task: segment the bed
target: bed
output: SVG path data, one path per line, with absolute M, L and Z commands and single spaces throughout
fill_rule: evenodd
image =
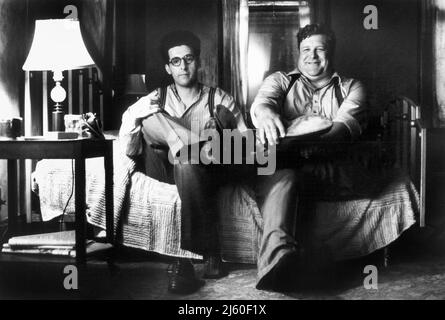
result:
M 415 224 L 420 210 L 419 195 L 408 172 L 399 167 L 396 171 L 393 166 L 382 175 L 380 192 L 371 198 L 339 201 L 324 201 L 318 200 L 311 203 L 311 220 L 300 222 L 299 237 L 305 242 L 328 248 L 334 260 L 344 260 L 364 256 L 387 246 L 400 237 L 403 232 Z M 121 245 L 159 253 L 164 255 L 187 258 L 201 259 L 200 256 L 180 248 L 181 202 L 175 185 L 166 184 L 151 178 L 135 170 L 136 165 L 133 160 L 123 155 L 119 139 L 114 141 L 114 183 L 115 225 L 116 239 Z M 248 186 L 234 185 L 225 187 L 219 195 L 220 236 L 224 261 L 241 263 L 256 263 L 262 231 L 262 218 L 253 194 Z M 67 202 L 72 190 L 71 160 L 41 160 L 37 164 L 32 176 L 35 191 L 39 196 L 42 219 L 46 221 L 59 217 L 66 205 L 66 216 L 72 215 L 74 211 L 74 201 Z M 103 162 L 103 158 L 93 158 L 86 161 L 87 220 L 95 226 L 104 227 L 104 206 L 105 200 Z M 371 155 L 375 156 L 376 152 L 368 150 Z

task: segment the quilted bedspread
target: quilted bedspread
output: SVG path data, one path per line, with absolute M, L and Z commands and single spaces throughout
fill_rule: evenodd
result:
M 400 236 L 402 232 L 414 224 L 419 206 L 418 194 L 408 177 L 402 174 L 393 174 L 387 178 L 378 195 L 370 199 L 339 201 L 318 201 L 312 205 L 311 220 L 302 229 L 305 237 L 330 248 L 334 259 L 343 260 L 366 255 L 389 244 Z M 163 183 L 149 177 L 135 170 L 134 160 L 123 155 L 116 140 L 114 156 L 114 201 L 115 229 L 118 241 L 123 245 L 172 256 L 200 259 L 200 256 L 180 248 L 181 202 L 175 185 Z M 252 193 L 248 187 L 239 185 L 225 188 L 221 191 L 219 202 L 220 212 L 220 235 L 224 260 L 245 263 L 255 263 L 262 230 L 262 217 Z M 63 208 L 67 205 L 67 215 L 74 212 L 74 197 L 67 203 L 71 191 L 72 183 L 71 160 L 48 160 L 39 161 L 33 174 L 34 189 L 39 195 L 43 221 L 47 221 L 62 214 Z M 86 160 L 87 218 L 91 224 L 101 227 L 105 226 L 105 202 L 103 158 L 95 158 Z

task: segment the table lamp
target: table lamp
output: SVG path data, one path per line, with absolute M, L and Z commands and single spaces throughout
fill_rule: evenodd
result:
M 51 98 L 55 103 L 52 115 L 52 130 L 57 132 L 64 131 L 64 114 L 61 103 L 66 99 L 66 90 L 60 85 L 63 78 L 62 71 L 66 70 L 79 69 L 90 67 L 95 64 L 88 52 L 83 41 L 78 20 L 70 19 L 49 19 L 47 20 L 36 20 L 35 25 L 35 31 L 30 51 L 23 66 L 23 70 L 28 71 L 53 71 L 53 78 L 55 85 L 50 94 Z
M 126 76 L 126 81 L 124 91 L 124 95 L 136 96 L 138 98 L 140 97 L 148 94 L 148 91 L 146 87 L 145 80 L 145 75 L 143 74 L 130 74 Z

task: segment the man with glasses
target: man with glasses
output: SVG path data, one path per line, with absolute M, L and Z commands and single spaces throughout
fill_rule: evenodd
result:
M 223 118 L 218 118 L 219 124 L 232 123 L 240 132 L 247 129 L 240 111 L 236 105 L 232 96 L 218 88 L 211 88 L 198 82 L 198 70 L 200 66 L 200 40 L 190 31 L 175 31 L 166 35 L 161 41 L 160 50 L 165 63 L 165 70 L 173 78 L 173 83 L 165 88 L 160 88 L 141 98 L 123 114 L 120 137 L 127 140 L 127 156 L 142 156 L 146 174 L 153 178 L 167 183 L 176 184 L 181 200 L 181 248 L 204 256 L 206 262 L 204 278 L 218 278 L 225 275 L 220 255 L 216 225 L 218 220 L 216 202 L 219 179 L 215 177 L 215 168 L 185 160 L 181 155 L 181 161 L 172 161 L 175 157 L 196 147 L 200 156 L 204 153 L 200 152 L 206 141 L 200 134 L 206 129 L 214 127 L 214 118 L 221 116 L 213 113 L 213 105 L 225 106 L 226 114 L 230 113 L 231 121 L 227 121 Z M 188 259 L 179 259 L 169 267 L 169 291 L 176 293 L 189 293 L 199 288 L 203 282 L 195 277 L 193 265 Z

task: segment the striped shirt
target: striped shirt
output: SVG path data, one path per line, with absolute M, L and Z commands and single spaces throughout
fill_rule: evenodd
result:
M 285 123 L 291 121 L 300 116 L 307 115 L 318 115 L 323 116 L 335 122 L 340 122 L 346 125 L 352 137 L 355 138 L 361 134 L 365 123 L 366 97 L 364 86 L 357 80 L 341 77 L 335 72 L 332 76 L 330 81 L 324 86 L 320 88 L 316 88 L 297 70 L 288 73 L 280 72 L 276 72 L 265 79 L 251 107 L 250 112 L 253 124 L 257 127 L 257 119 L 255 112 L 258 105 L 266 105 L 270 107 L 280 114 Z M 340 91 L 344 101 L 339 106 L 335 93 L 335 87 L 338 80 Z M 300 75 L 285 98 L 285 94 L 291 81 L 291 75 Z
M 186 106 L 180 97 L 174 84 L 167 86 L 166 94 L 165 111 L 173 118 L 185 128 L 199 130 L 199 132 L 193 132 L 199 135 L 200 132 L 205 129 L 206 124 L 210 119 L 209 104 L 208 106 L 210 88 L 204 85 L 200 84 L 200 88 L 199 93 L 194 101 L 191 105 Z M 122 117 L 122 123 L 119 134 L 120 138 L 125 139 L 127 154 L 132 155 L 141 154 L 142 148 L 141 125 L 139 120 L 135 122 L 135 118 L 132 113 L 132 110 L 136 104 L 150 104 L 149 98 L 143 97 L 125 111 Z M 235 118 L 237 123 L 237 129 L 242 132 L 247 130 L 242 114 L 231 95 L 219 88 L 215 89 L 214 106 L 222 105 L 231 111 Z

